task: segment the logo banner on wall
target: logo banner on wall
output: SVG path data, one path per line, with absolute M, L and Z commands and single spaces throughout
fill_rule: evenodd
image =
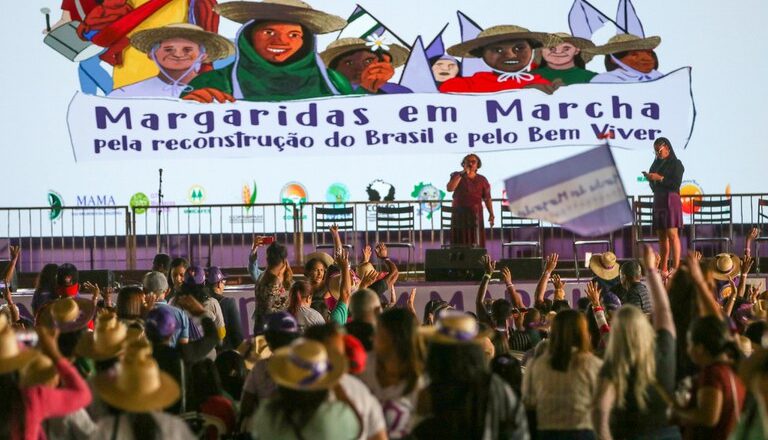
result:
M 79 162 L 109 160 L 242 158 L 286 155 L 297 156 L 323 155 L 460 153 L 570 146 L 590 146 L 609 140 L 612 146 L 632 149 L 648 147 L 651 141 L 661 136 L 688 141 L 693 128 L 695 110 L 690 85 L 690 68 L 682 68 L 654 81 L 616 84 L 577 84 L 559 88 L 552 96 L 531 88 L 492 94 L 419 94 L 343 97 L 287 102 L 239 102 L 227 104 L 201 104 L 171 99 L 125 99 L 107 98 L 77 93 L 70 104 L 67 119 L 75 160 Z
M 552 223 L 584 236 L 594 236 L 604 234 L 621 228 L 632 221 L 632 215 L 624 188 L 609 146 L 601 146 L 588 151 L 531 171 L 506 179 L 505 186 L 510 210 L 513 216 L 539 219 Z

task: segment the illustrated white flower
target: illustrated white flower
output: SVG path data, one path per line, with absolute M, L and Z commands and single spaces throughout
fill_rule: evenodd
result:
M 367 39 L 366 46 L 369 47 L 372 52 L 380 51 L 389 51 L 390 47 L 389 48 L 390 41 L 382 35 L 378 35 L 375 33 L 365 38 Z

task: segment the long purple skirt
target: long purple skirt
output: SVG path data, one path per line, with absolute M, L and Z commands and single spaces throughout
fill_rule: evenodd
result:
M 679 193 L 654 194 L 653 217 L 653 226 L 654 230 L 665 229 L 683 228 L 683 217 L 681 197 Z

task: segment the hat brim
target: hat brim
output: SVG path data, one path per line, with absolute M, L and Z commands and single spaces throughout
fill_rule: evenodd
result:
M 325 264 L 326 268 L 330 266 L 334 263 L 333 257 L 326 253 L 318 251 L 319 252 L 313 252 L 305 256 L 304 259 L 307 262 L 313 259 L 319 260 Z
M 475 344 L 480 344 L 486 338 L 490 338 L 493 334 L 493 329 L 488 328 L 480 329 L 478 333 L 474 338 L 467 340 L 461 340 L 439 333 L 436 326 L 422 326 L 418 328 L 418 334 L 427 342 L 452 345 Z
M 0 374 L 4 374 L 16 371 L 29 364 L 39 353 L 33 349 L 22 349 L 17 355 L 8 358 L 0 359 Z
M 347 23 L 346 19 L 317 10 L 286 5 L 272 3 L 245 1 L 235 1 L 217 5 L 214 10 L 226 18 L 239 23 L 246 23 L 251 20 L 268 21 L 283 21 L 302 25 L 315 34 L 323 34 L 341 30 Z
M 537 32 L 512 32 L 508 33 L 488 36 L 474 39 L 452 46 L 447 49 L 447 53 L 455 57 L 472 58 L 478 58 L 478 56 L 471 54 L 474 50 L 491 44 L 509 40 L 528 40 L 536 42 L 540 45 L 543 45 L 547 38 L 548 34 Z
M 617 261 L 613 266 L 611 269 L 606 269 L 601 263 L 600 259 L 600 255 L 594 255 L 590 257 L 589 266 L 590 270 L 598 277 L 604 280 L 611 280 L 619 277 L 620 267 Z
M 610 43 L 589 49 L 584 49 L 583 51 L 593 55 L 607 55 L 615 53 L 636 50 L 653 50 L 661 44 L 661 38 L 657 36 L 653 36 L 636 40 L 626 41 L 622 42 Z
M 153 46 L 165 40 L 173 38 L 181 38 L 193 41 L 204 47 L 206 55 L 205 62 L 210 62 L 226 58 L 235 54 L 235 47 L 229 40 L 222 36 L 209 32 L 200 30 L 175 27 L 161 27 L 141 31 L 131 36 L 130 39 L 131 45 L 143 53 L 148 53 L 152 50 Z
M 102 374 L 95 377 L 93 382 L 95 391 L 105 402 L 114 407 L 129 412 L 140 412 L 157 411 L 162 410 L 170 406 L 178 400 L 180 396 L 180 388 L 177 382 L 167 373 L 160 371 L 160 385 L 156 391 L 146 394 L 140 394 L 136 393 L 138 387 L 128 392 L 117 388 L 115 379 L 108 374 Z
M 297 378 L 288 377 L 290 359 L 291 347 L 284 347 L 275 351 L 268 361 L 267 369 L 274 382 L 281 386 L 295 390 L 304 391 L 314 391 L 333 388 L 339 381 L 342 375 L 346 373 L 348 369 L 348 362 L 345 356 L 333 350 L 329 350 L 327 354 L 331 369 L 324 376 L 314 383 L 304 386 L 298 384 Z
M 52 328 L 57 327 L 63 333 L 71 333 L 85 328 L 91 320 L 93 320 L 96 309 L 92 301 L 84 298 L 73 298 L 77 303 L 79 310 L 79 314 L 77 318 L 70 322 L 62 322 L 64 323 L 55 322 L 50 310 L 55 301 L 51 301 L 40 308 L 35 318 L 35 324 Z
M 376 53 L 363 43 L 359 44 L 353 44 L 329 48 L 322 52 L 320 56 L 326 66 L 330 66 L 334 60 L 346 54 L 363 50 Z M 392 58 L 391 63 L 395 69 L 405 64 L 410 53 L 408 49 L 396 44 L 389 44 L 389 50 L 384 52 L 389 54 Z
M 94 332 L 90 332 L 81 336 L 75 348 L 75 353 L 79 356 L 92 359 L 96 361 L 102 361 L 115 358 L 125 349 L 125 338 L 121 343 L 109 348 L 106 350 L 97 350 L 95 346 L 94 337 Z
M 51 366 L 44 369 L 31 372 L 22 368 L 21 375 L 19 383 L 22 388 L 28 388 L 34 386 L 50 383 L 58 374 L 58 371 L 53 363 Z M 45 356 L 40 352 L 32 349 L 26 351 L 36 351 L 36 356 L 32 358 L 33 360 L 39 356 Z
M 736 255 L 732 254 L 727 254 L 731 259 L 732 263 L 732 267 L 731 271 L 727 272 L 723 272 L 718 269 L 716 264 L 718 259 L 716 257 L 712 262 L 712 270 L 713 278 L 720 281 L 728 281 L 732 279 L 739 274 L 741 265 L 741 261 Z

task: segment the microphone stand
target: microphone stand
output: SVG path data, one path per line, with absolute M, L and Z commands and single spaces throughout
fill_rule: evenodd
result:
M 163 198 L 162 189 L 162 180 L 163 170 L 161 167 L 159 170 L 159 177 L 158 200 L 158 204 L 157 227 L 157 240 L 158 244 L 157 249 L 158 249 L 157 253 L 162 253 L 163 249 L 163 244 L 161 238 L 161 230 L 162 202 Z

